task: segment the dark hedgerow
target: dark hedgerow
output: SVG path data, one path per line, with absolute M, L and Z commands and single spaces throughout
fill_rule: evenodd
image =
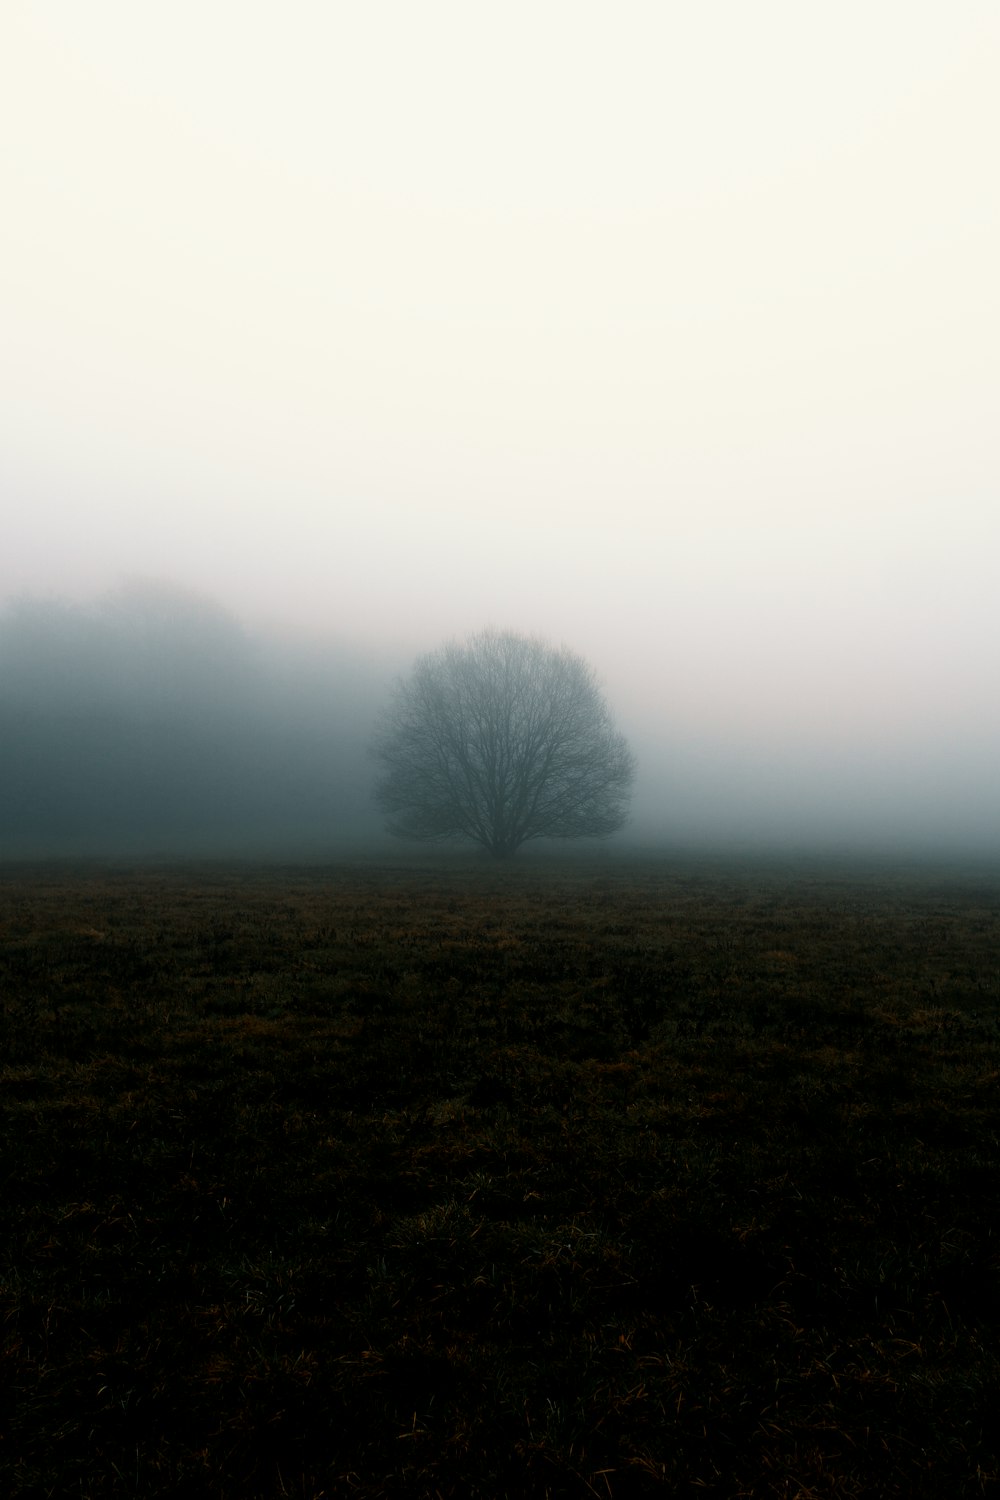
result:
M 3 1342 L 0 1369 L 0 1486 L 10 1495 L 396 1496 L 967 1496 L 997 1493 L 1000 1389 L 1000 1176 L 998 1158 L 1000 878 L 994 873 L 718 866 L 607 857 L 487 868 L 467 862 L 319 869 L 108 870 L 12 867 L 0 872 Z

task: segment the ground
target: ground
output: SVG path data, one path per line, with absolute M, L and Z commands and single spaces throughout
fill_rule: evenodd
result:
M 330 866 L 0 867 L 3 1349 L 0 1481 L 10 1495 L 427 1496 L 957 1496 L 999 1493 L 1000 1343 L 1000 871 L 995 867 L 604 854 L 494 864 L 458 856 Z

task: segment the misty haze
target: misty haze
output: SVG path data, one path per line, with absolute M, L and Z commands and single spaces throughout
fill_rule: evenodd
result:
M 1000 1483 L 1000 694 L 999 9 L 993 0 L 663 3 L 595 0 L 367 0 L 361 5 L 47 0 L 5 7 L 0 30 L 0 1309 L 0 1494 L 223 1499 L 612 1500 L 683 1495 L 973 1500 Z
M 0 820 L 5 850 L 16 855 L 327 853 L 371 836 L 378 826 L 371 812 L 365 741 L 388 674 L 358 651 L 253 637 L 223 607 L 178 588 L 145 582 L 120 587 L 90 606 L 24 600 L 0 617 L 0 710 L 5 728 L 0 746 Z
M 169 582 L 126 581 L 88 603 L 25 596 L 0 613 L 0 835 L 7 856 L 106 854 L 262 854 L 317 857 L 386 846 L 382 818 L 373 796 L 372 734 L 394 688 L 414 664 L 397 647 L 250 626 L 216 600 Z M 600 684 L 638 762 L 634 789 L 614 847 L 735 849 L 993 856 L 1000 836 L 993 743 L 979 726 L 962 734 L 940 715 L 921 731 L 852 735 L 831 715 L 826 740 L 796 725 L 794 700 L 778 709 L 773 734 L 723 731 L 726 703 L 711 704 L 706 730 L 695 736 L 686 722 L 691 702 L 677 689 L 677 723 L 669 723 L 670 670 L 639 640 L 626 676 Z M 767 693 L 774 663 L 760 661 L 760 691 Z M 742 720 L 752 681 L 729 708 Z M 983 718 L 993 713 L 993 700 L 983 687 Z
M 384 0 L 351 13 L 306 2 L 297 28 L 223 0 L 204 11 L 188 0 L 155 18 L 121 0 L 81 8 L 55 0 L 7 19 L 4 41 L 5 330 L 0 358 L 4 695 L 30 707 L 2 728 L 4 764 L 31 762 L 30 792 L 5 787 L 1 836 L 9 848 L 164 845 L 340 844 L 370 817 L 359 752 L 392 682 L 422 654 L 491 626 L 565 645 L 591 665 L 639 764 L 625 840 L 668 843 L 996 850 L 1000 829 L 996 671 L 1000 477 L 993 431 L 1000 402 L 1000 223 L 991 183 L 1000 118 L 994 71 L 1000 24 L 993 4 L 847 6 L 823 15 L 785 0 L 718 9 L 514 4 L 503 25 L 449 0 L 415 10 Z M 181 632 L 198 635 L 198 608 L 229 616 L 229 646 L 205 618 L 205 651 L 173 641 L 175 715 L 156 676 L 133 689 L 106 601 L 135 577 L 202 599 Z M 185 759 L 196 808 L 166 807 L 165 766 Z M 104 797 L 119 764 L 127 768 L 114 813 Z M 79 745 L 50 744 L 82 712 Z M 215 717 L 199 714 L 198 693 L 219 693 Z M 205 779 L 226 781 L 213 812 Z

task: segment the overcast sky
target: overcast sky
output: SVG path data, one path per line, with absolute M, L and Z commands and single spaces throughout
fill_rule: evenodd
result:
M 7 0 L 0 22 L 0 363 L 1 601 L 26 593 L 88 598 L 129 573 L 157 574 L 212 594 L 252 624 L 285 625 L 406 654 L 493 622 L 567 642 L 593 661 L 624 726 L 643 739 L 647 786 L 696 762 L 731 779 L 741 759 L 793 820 L 822 799 L 863 826 L 886 795 L 939 825 L 1000 834 L 1000 590 L 1000 7 L 992 0 L 659 0 L 655 3 L 265 0 Z

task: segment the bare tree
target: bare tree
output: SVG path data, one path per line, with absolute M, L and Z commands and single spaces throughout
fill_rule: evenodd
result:
M 374 795 L 392 833 L 415 840 L 469 838 L 504 858 L 532 839 L 604 836 L 623 825 L 636 762 L 623 737 L 615 729 L 592 670 L 579 656 L 532 638 L 491 629 L 420 658 L 409 680 L 400 683 L 377 731 L 372 749 L 381 771 Z

